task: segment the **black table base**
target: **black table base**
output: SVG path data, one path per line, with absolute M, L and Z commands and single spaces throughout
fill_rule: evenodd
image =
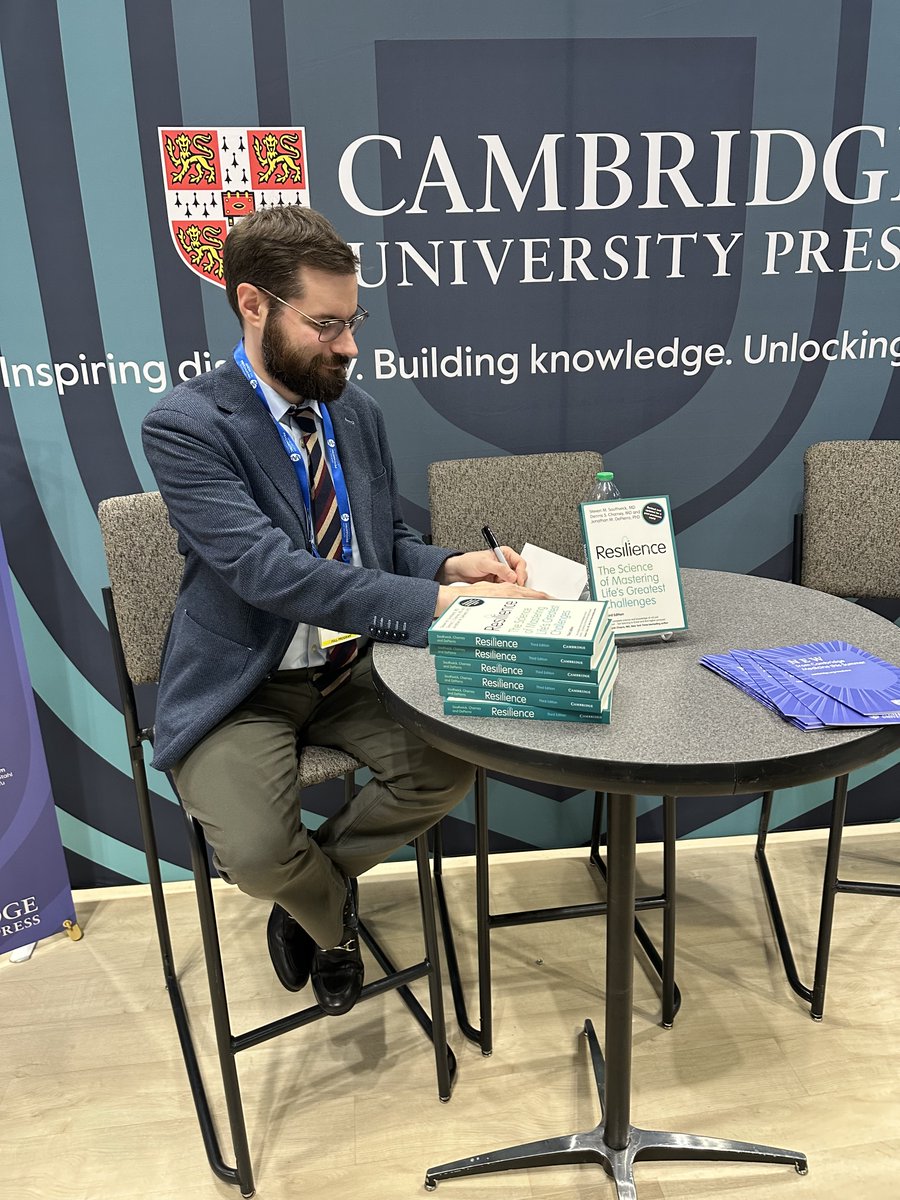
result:
M 537 1141 L 444 1164 L 426 1171 L 425 1188 L 432 1191 L 440 1180 L 521 1168 L 533 1168 L 563 1163 L 597 1163 L 614 1179 L 618 1200 L 637 1200 L 633 1169 L 636 1159 L 653 1160 L 695 1159 L 793 1165 L 800 1174 L 808 1170 L 806 1155 L 798 1151 L 784 1150 L 755 1143 L 641 1129 L 631 1124 L 633 958 L 631 941 L 634 916 L 636 840 L 636 797 L 632 794 L 617 794 L 608 796 L 608 901 L 606 962 L 605 1062 L 591 1021 L 584 1023 L 601 1110 L 601 1122 L 594 1130 Z
M 695 1160 L 738 1161 L 792 1165 L 800 1175 L 808 1172 L 807 1158 L 802 1152 L 776 1148 L 755 1143 L 682 1133 L 647 1130 L 629 1125 L 625 1148 L 615 1149 L 606 1142 L 605 1063 L 592 1023 L 589 1019 L 583 1028 L 589 1045 L 602 1119 L 593 1130 L 544 1139 L 459 1160 L 428 1169 L 425 1179 L 425 1189 L 433 1191 L 441 1180 L 522 1168 L 535 1168 L 566 1163 L 592 1163 L 601 1166 L 614 1181 L 618 1200 L 637 1200 L 633 1168 L 636 1160 Z

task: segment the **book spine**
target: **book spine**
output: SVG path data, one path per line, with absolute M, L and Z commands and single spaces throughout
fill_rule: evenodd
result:
M 600 713 L 608 703 L 608 695 L 602 698 L 598 695 L 592 698 L 542 693 L 525 694 L 516 692 L 499 691 L 486 687 L 462 687 L 451 685 L 441 685 L 439 694 L 448 699 L 468 699 L 481 700 L 521 707 L 532 707 L 536 705 L 540 707 L 568 711 L 581 711 L 591 713 Z
M 556 639 L 527 636 L 514 636 L 466 631 L 437 629 L 431 628 L 428 633 L 429 646 L 440 647 L 466 647 L 487 650 L 501 650 L 558 654 L 593 654 L 595 647 L 594 641 L 587 639 Z
M 608 724 L 610 719 L 610 712 L 608 708 L 599 713 L 592 713 L 545 708 L 538 706 L 515 706 L 507 704 L 475 700 L 460 700 L 444 699 L 444 714 L 449 715 L 491 717 L 506 719 L 563 721 L 568 722 Z
M 601 692 L 601 680 L 585 676 L 581 679 L 564 677 L 518 676 L 511 678 L 503 675 L 471 673 L 438 669 L 436 673 L 439 686 L 443 694 L 450 694 L 449 689 L 457 688 L 501 690 L 510 694 L 528 694 L 536 697 L 541 694 L 580 697 L 597 700 Z M 569 672 L 567 676 L 576 674 Z
M 593 652 L 581 654 L 569 654 L 529 651 L 499 650 L 488 650 L 470 647 L 469 648 L 442 646 L 430 646 L 430 651 L 434 655 L 436 664 L 451 668 L 462 669 L 462 664 L 468 662 L 484 662 L 514 664 L 527 664 L 533 667 L 548 667 L 554 671 L 573 670 L 590 673 L 596 669 L 591 665 L 594 660 Z

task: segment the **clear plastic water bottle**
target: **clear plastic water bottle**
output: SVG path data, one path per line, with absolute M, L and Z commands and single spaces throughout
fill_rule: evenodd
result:
M 614 481 L 614 472 L 605 471 L 596 473 L 594 486 L 589 496 L 587 497 L 588 501 L 600 501 L 617 499 L 621 498 L 621 494 Z
M 614 481 L 614 472 L 596 472 L 594 484 L 587 498 L 587 502 L 612 500 L 621 498 L 621 494 Z M 590 583 L 587 583 L 578 598 L 580 600 L 592 600 Z

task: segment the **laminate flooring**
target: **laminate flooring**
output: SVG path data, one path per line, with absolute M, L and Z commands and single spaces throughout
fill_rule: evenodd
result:
M 800 1149 L 810 1156 L 806 1178 L 785 1167 L 710 1163 L 639 1163 L 636 1172 L 639 1200 L 681 1200 L 688 1197 L 751 1200 L 893 1200 L 900 1196 L 900 900 L 839 895 L 824 1022 L 815 1024 L 784 978 L 757 878 L 751 838 L 678 843 L 677 978 L 685 999 L 673 1031 L 660 1028 L 657 993 L 639 958 L 635 971 L 633 1121 L 640 1126 L 739 1138 Z M 449 1033 L 460 1063 L 452 1102 L 438 1102 L 431 1047 L 393 993 L 241 1054 L 239 1066 L 259 1196 L 264 1200 L 394 1200 L 422 1197 L 425 1167 L 506 1145 L 593 1127 L 598 1119 L 582 1022 L 590 1016 L 602 1038 L 604 919 L 594 918 L 498 930 L 494 933 L 495 1053 L 488 1060 L 457 1031 L 446 986 Z M 164 987 L 147 888 L 83 891 L 76 898 L 84 939 L 48 938 L 26 964 L 0 961 L 0 1193 L 2 1200 L 170 1200 L 239 1195 L 212 1175 L 206 1163 Z M 216 893 L 234 1028 L 239 1031 L 292 1011 L 298 1000 L 277 985 L 264 944 L 268 907 L 221 884 Z M 494 857 L 491 888 L 495 911 L 593 899 L 597 890 L 583 850 Z M 825 835 L 772 835 L 769 854 L 803 976 L 811 975 Z M 437 1191 L 442 1200 L 603 1200 L 615 1193 L 602 1169 L 584 1164 L 444 1182 Z M 361 908 L 398 961 L 418 961 L 421 945 L 412 865 L 380 866 L 361 881 Z M 213 1039 L 193 893 L 189 885 L 167 885 L 176 955 L 208 1078 L 214 1079 Z M 900 829 L 888 826 L 846 832 L 842 877 L 900 880 Z M 448 860 L 444 867 L 473 1011 L 475 965 L 472 861 Z M 640 847 L 638 881 L 649 890 L 659 887 L 660 848 Z M 645 922 L 658 934 L 661 914 L 649 913 Z M 212 1083 L 219 1122 L 224 1108 Z

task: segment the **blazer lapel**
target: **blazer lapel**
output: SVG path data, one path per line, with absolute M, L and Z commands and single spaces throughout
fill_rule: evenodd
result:
M 282 496 L 296 513 L 303 532 L 304 541 L 308 542 L 307 520 L 301 491 L 293 465 L 285 451 L 271 415 L 263 399 L 256 394 L 237 366 L 232 362 L 228 371 L 223 373 L 216 397 L 217 404 L 221 411 L 230 414 L 230 426 L 245 442 L 262 469 Z

